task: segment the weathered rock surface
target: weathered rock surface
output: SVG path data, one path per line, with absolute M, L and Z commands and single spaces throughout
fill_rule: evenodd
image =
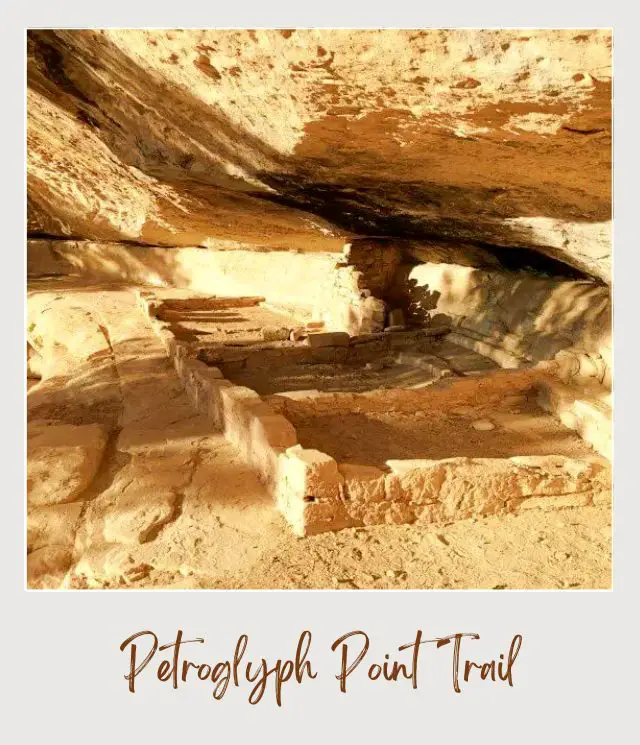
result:
M 533 248 L 610 281 L 611 37 L 609 30 L 560 30 L 202 30 L 33 31 L 29 33 L 28 158 L 29 230 L 50 235 L 170 245 L 237 247 L 248 244 L 308 250 L 336 250 L 349 236 L 366 235 L 463 240 L 499 246 Z
M 28 586 L 32 588 L 53 589 L 61 586 L 65 574 L 73 562 L 73 551 L 63 546 L 48 546 L 33 551 L 27 557 L 27 576 Z
M 79 426 L 63 424 L 35 423 L 29 424 L 27 451 L 27 489 L 29 506 L 51 505 L 70 502 L 78 498 L 91 482 L 98 469 L 107 440 L 104 429 L 97 424 Z
M 427 262 L 419 264 L 404 264 L 399 267 L 391 295 L 414 322 L 422 322 L 431 315 L 431 324 L 450 322 L 454 332 L 450 339 L 495 360 L 503 367 L 515 367 L 552 358 L 558 353 L 572 350 L 572 354 L 579 352 L 601 362 L 602 374 L 597 375 L 602 381 L 606 369 L 610 378 L 612 362 L 612 306 L 610 288 L 596 282 L 547 276 L 532 272 L 510 272 L 494 269 L 478 269 L 455 264 Z
M 297 469 L 290 475 L 312 486 L 316 474 L 334 475 L 355 502 L 362 501 L 374 522 L 379 508 L 388 524 L 321 534 L 299 541 L 275 508 L 272 497 L 242 455 L 205 416 L 196 415 L 180 381 L 142 313 L 136 313 L 134 292 L 66 279 L 64 292 L 69 308 L 84 307 L 91 315 L 53 314 L 46 327 L 61 339 L 70 324 L 98 317 L 112 346 L 112 365 L 117 369 L 120 413 L 101 467 L 84 501 L 29 508 L 27 576 L 29 588 L 83 587 L 232 588 L 489 588 L 610 587 L 610 504 L 593 496 L 593 506 L 576 506 L 576 495 L 529 497 L 526 502 L 564 499 L 572 509 L 535 509 L 444 526 L 421 522 L 418 526 L 401 525 L 410 506 L 380 502 L 386 476 L 380 469 L 341 464 L 337 472 L 326 457 L 303 474 Z M 37 384 L 27 397 L 40 408 L 62 382 L 54 377 Z M 79 349 L 74 358 L 86 376 L 88 364 L 100 368 L 104 361 L 90 348 L 90 359 L 82 361 Z M 38 283 L 38 292 L 62 292 L 58 279 Z M 92 377 L 86 392 L 98 396 L 104 384 Z M 100 416 L 94 409 L 81 407 L 82 422 Z M 71 412 L 76 418 L 76 409 L 60 409 L 61 417 Z M 317 502 L 318 520 L 327 508 Z M 416 406 L 412 403 L 406 407 L 414 417 Z M 57 334 L 56 316 L 64 328 Z M 170 515 L 162 505 L 174 504 Z M 46 396 L 38 389 L 50 385 Z
M 27 547 L 29 552 L 48 546 L 63 546 L 69 548 L 73 546 L 75 537 L 75 530 L 83 508 L 83 502 L 75 502 L 67 504 L 58 504 L 31 509 L 28 514 L 27 531 Z

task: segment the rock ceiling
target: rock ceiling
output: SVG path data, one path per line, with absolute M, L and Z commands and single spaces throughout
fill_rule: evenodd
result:
M 388 236 L 413 240 L 430 239 L 535 250 L 609 282 L 611 253 L 611 36 L 608 30 L 125 30 L 79 31 L 29 31 L 28 45 L 28 230 L 35 234 L 173 246 L 292 248 L 304 251 L 339 250 L 344 242 L 358 236 Z

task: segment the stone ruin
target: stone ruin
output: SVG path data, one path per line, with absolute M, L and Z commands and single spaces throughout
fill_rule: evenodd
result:
M 202 546 L 227 518 L 223 510 L 199 532 L 204 490 L 224 490 L 233 479 L 215 462 L 219 452 L 246 481 L 258 476 L 261 493 L 297 537 L 343 534 L 376 526 L 413 526 L 424 531 L 469 521 L 591 508 L 604 516 L 611 500 L 612 406 L 610 123 L 610 33 L 596 31 L 384 31 L 394 44 L 377 45 L 370 31 L 41 31 L 28 33 L 28 540 L 34 585 L 107 586 L 145 581 L 163 571 L 175 579 Z M 406 48 L 412 74 L 389 49 Z
M 610 352 L 608 342 L 606 290 L 597 287 L 571 319 L 549 322 L 542 332 L 540 317 L 551 302 L 569 303 L 583 294 L 585 283 L 539 279 L 485 272 L 441 264 L 422 263 L 412 274 L 428 276 L 432 302 L 418 301 L 415 285 L 405 280 L 397 245 L 379 246 L 369 253 L 348 244 L 326 285 L 325 306 L 315 306 L 312 321 L 266 302 L 264 297 L 210 297 L 173 290 L 138 290 L 139 306 L 158 335 L 195 407 L 210 417 L 261 476 L 289 524 L 300 535 L 376 523 L 441 522 L 519 510 L 593 504 L 608 499 L 610 474 Z M 441 299 L 446 267 L 468 295 Z M 504 309 L 499 298 L 511 295 L 513 306 Z M 395 298 L 401 307 L 392 308 L 381 296 Z M 527 319 L 535 330 L 529 338 L 525 333 Z M 565 348 L 567 333 L 573 334 L 571 348 Z M 435 312 L 438 300 L 448 313 Z M 507 317 L 514 331 L 503 331 Z

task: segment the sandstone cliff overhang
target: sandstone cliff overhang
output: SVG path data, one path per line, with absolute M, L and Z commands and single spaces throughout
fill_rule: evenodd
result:
M 356 235 L 471 242 L 486 247 L 535 250 L 609 283 L 611 252 L 611 37 L 609 30 L 134 30 L 44 31 L 28 33 L 28 229 L 33 234 L 170 246 L 294 248 L 305 251 L 335 251 Z

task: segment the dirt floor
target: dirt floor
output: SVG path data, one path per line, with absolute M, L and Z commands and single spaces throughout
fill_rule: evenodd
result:
M 67 503 L 29 506 L 28 586 L 35 588 L 375 588 L 607 588 L 611 578 L 611 509 L 599 506 L 467 520 L 443 527 L 378 526 L 302 538 L 295 538 L 257 477 L 206 418 L 194 412 L 160 344 L 135 305 L 134 287 L 98 286 L 53 279 L 32 282 L 29 288 L 30 334 L 42 344 L 48 358 L 47 378 L 38 383 L 30 381 L 28 395 L 29 430 L 36 432 L 35 421 L 51 426 L 96 424 L 105 433 L 106 443 L 99 467 L 86 486 Z M 45 470 L 44 487 L 51 482 L 51 499 L 74 475 Z M 476 435 L 486 443 L 487 431 Z M 465 437 L 473 433 L 464 423 Z
M 495 362 L 472 351 L 452 343 L 434 338 L 431 343 L 433 347 L 429 352 L 403 352 L 389 353 L 368 362 L 332 363 L 299 363 L 268 370 L 259 368 L 235 370 L 221 363 L 220 368 L 228 379 L 237 384 L 251 388 L 261 395 L 269 395 L 285 392 L 311 390 L 330 392 L 362 392 L 383 389 L 420 389 L 428 387 L 438 380 L 442 371 L 453 376 L 488 373 L 499 368 Z
M 386 407 L 384 394 L 376 394 L 376 410 L 367 410 L 368 399 L 363 397 L 348 398 L 334 397 L 331 414 L 320 414 L 302 399 L 287 402 L 286 415 L 296 429 L 299 441 L 304 447 L 317 449 L 330 455 L 338 461 L 384 468 L 388 459 L 441 459 L 454 457 L 505 458 L 520 455 L 561 455 L 573 458 L 595 457 L 593 451 L 578 436 L 536 405 L 533 393 L 507 396 L 499 400 L 477 401 L 470 405 L 455 407 L 451 410 L 438 406 L 438 397 L 427 391 L 421 408 L 403 411 L 394 407 L 394 399 L 390 398 Z
M 340 364 L 300 364 L 275 368 L 267 374 L 261 370 L 244 370 L 228 373 L 224 376 L 238 385 L 247 386 L 262 395 L 268 395 L 280 392 L 292 391 L 315 390 L 331 392 L 350 391 L 354 392 L 367 391 L 379 388 L 417 388 L 432 384 L 436 380 L 429 371 L 412 365 L 397 363 L 389 360 L 386 367 L 379 369 L 368 368 L 366 363 Z M 221 365 L 222 371 L 226 373 L 225 366 Z

